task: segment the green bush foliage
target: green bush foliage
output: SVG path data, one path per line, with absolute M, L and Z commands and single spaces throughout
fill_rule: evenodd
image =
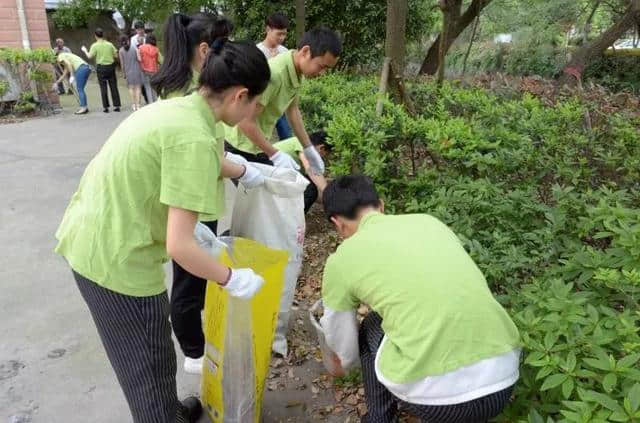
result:
M 484 90 L 426 83 L 408 85 L 419 115 L 410 117 L 402 107 L 386 101 L 382 117 L 375 117 L 376 83 L 373 78 L 335 75 L 305 83 L 300 102 L 311 129 L 326 128 L 335 148 L 330 165 L 333 175 L 359 171 L 372 177 L 393 212 L 430 213 L 452 226 L 482 270 L 495 294 L 510 312 L 521 332 L 523 343 L 523 364 L 513 403 L 501 417 L 501 421 L 541 423 L 562 422 L 640 422 L 640 337 L 638 333 L 640 320 L 640 120 L 621 114 L 600 114 L 593 110 L 596 106 L 574 98 L 549 106 L 528 94 L 500 97 Z M 589 111 L 595 116 L 591 130 L 584 127 L 584 115 Z
M 341 2 L 326 0 L 317 0 L 312 2 L 307 2 L 305 10 L 306 14 L 305 25 L 307 29 L 323 25 L 340 32 L 344 39 L 344 47 L 339 66 L 360 66 L 378 62 L 383 55 L 386 17 L 386 0 L 353 0 Z M 260 0 L 248 2 L 244 0 L 230 0 L 224 3 L 225 11 L 231 15 L 237 28 L 236 38 L 246 38 L 259 41 L 264 38 L 265 18 L 273 12 L 280 11 L 288 16 L 291 25 L 286 45 L 291 48 L 295 48 L 295 2 Z M 437 19 L 437 12 L 428 3 L 421 0 L 409 0 L 409 8 L 407 24 L 407 41 L 417 40 Z

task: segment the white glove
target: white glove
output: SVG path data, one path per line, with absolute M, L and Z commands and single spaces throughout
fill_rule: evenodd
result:
M 221 254 L 223 250 L 227 248 L 227 245 L 218 239 L 210 228 L 203 224 L 199 222 L 195 225 L 194 233 L 194 237 L 196 241 L 200 246 L 202 248 L 208 251 L 212 256 L 217 258 Z
M 244 157 L 233 153 L 227 152 L 225 152 L 224 158 L 236 164 L 242 165 L 246 165 L 248 162 Z
M 69 83 L 72 84 L 74 84 L 75 80 L 75 77 L 71 76 L 69 79 Z
M 313 174 L 319 175 L 323 175 L 325 171 L 325 166 L 324 162 L 322 158 L 314 146 L 311 145 L 303 149 L 305 156 L 309 162 L 310 167 Z
M 273 162 L 274 166 L 278 167 L 287 168 L 291 168 L 296 170 L 300 170 L 300 167 L 291 156 L 281 151 L 277 151 L 274 155 L 268 158 Z
M 245 169 L 245 173 L 237 180 L 246 188 L 249 189 L 257 187 L 265 183 L 265 178 L 262 172 L 257 168 L 253 166 L 249 163 L 244 165 Z
M 259 291 L 264 283 L 264 279 L 255 273 L 252 269 L 245 268 L 243 269 L 232 269 L 230 278 L 226 285 L 223 286 L 223 289 L 227 290 L 230 295 L 244 300 L 249 300 Z
M 57 90 L 57 83 L 54 82 L 51 87 L 52 92 L 53 91 Z

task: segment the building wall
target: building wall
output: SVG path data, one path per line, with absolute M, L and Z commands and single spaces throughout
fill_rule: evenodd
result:
M 32 48 L 45 47 L 50 47 L 50 39 L 46 13 L 43 0 L 23 0 L 27 22 L 27 27 Z M 16 4 L 15 0 L 0 0 L 0 47 L 4 47 L 23 48 L 22 37 L 20 30 Z
M 23 0 L 23 2 L 30 45 L 32 49 L 51 47 L 47 17 L 43 0 Z M 17 6 L 15 0 L 0 0 L 0 48 L 4 47 L 13 48 L 23 48 L 22 35 L 20 28 L 18 17 Z M 10 75 L 6 69 L 1 69 L 0 74 L 2 78 L 8 80 L 10 84 L 10 91 L 0 100 L 5 101 L 15 101 L 18 97 L 21 90 L 28 89 L 30 87 L 20 87 L 19 80 L 14 75 Z M 49 101 L 55 103 L 59 102 L 56 92 L 48 93 Z M 53 74 L 53 67 L 51 71 Z

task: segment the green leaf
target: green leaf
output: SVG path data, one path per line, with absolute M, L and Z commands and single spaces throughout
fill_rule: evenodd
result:
M 593 358 L 584 358 L 583 361 L 592 367 L 602 370 L 609 371 L 613 370 L 610 365 L 609 361 L 607 359 L 606 361 Z
M 539 414 L 537 410 L 533 409 L 531 409 L 528 415 L 528 422 L 531 423 L 544 423 L 544 421 L 543 417 Z
M 551 349 L 558 339 L 558 335 L 554 332 L 547 332 L 544 339 L 544 343 L 546 350 L 551 350 Z
M 629 416 L 626 413 L 622 412 L 615 412 L 610 415 L 609 419 L 612 421 L 619 422 L 626 422 L 630 420 Z
M 570 351 L 567 356 L 566 361 L 566 370 L 569 372 L 573 372 L 575 368 L 577 361 L 575 353 L 572 351 Z
M 618 404 L 616 400 L 606 395 L 593 391 L 585 391 L 583 396 L 583 400 L 593 401 L 612 411 L 617 412 L 624 412 L 623 408 Z
M 568 377 L 568 375 L 564 374 L 555 374 L 546 378 L 541 388 L 540 389 L 541 391 L 545 391 L 556 387 L 563 383 Z
M 631 354 L 624 357 L 617 362 L 617 368 L 631 368 L 639 359 L 640 361 L 640 353 L 636 353 L 638 354 Z
M 569 399 L 573 391 L 574 387 L 574 380 L 570 377 L 566 379 L 562 385 L 562 392 L 565 399 Z
M 627 398 L 629 398 L 632 413 L 636 413 L 639 409 L 640 411 L 640 384 L 636 383 L 629 391 L 627 395 Z
M 544 378 L 550 374 L 553 370 L 553 367 L 549 366 L 547 366 L 540 369 L 536 376 L 536 380 L 539 380 Z
M 608 373 L 604 378 L 602 384 L 604 389 L 607 393 L 611 393 L 616 385 L 617 383 L 617 378 L 616 374 L 612 373 Z

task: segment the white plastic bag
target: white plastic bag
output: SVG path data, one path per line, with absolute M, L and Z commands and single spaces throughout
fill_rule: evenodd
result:
M 265 175 L 265 185 L 248 191 L 239 185 L 235 198 L 231 220 L 231 235 L 256 240 L 271 248 L 287 250 L 289 254 L 289 261 L 285 273 L 284 287 L 273 346 L 273 351 L 286 356 L 288 351 L 286 339 L 291 306 L 293 301 L 297 279 L 300 273 L 303 256 L 303 245 L 305 232 L 304 193 L 309 181 L 296 170 L 251 163 Z

